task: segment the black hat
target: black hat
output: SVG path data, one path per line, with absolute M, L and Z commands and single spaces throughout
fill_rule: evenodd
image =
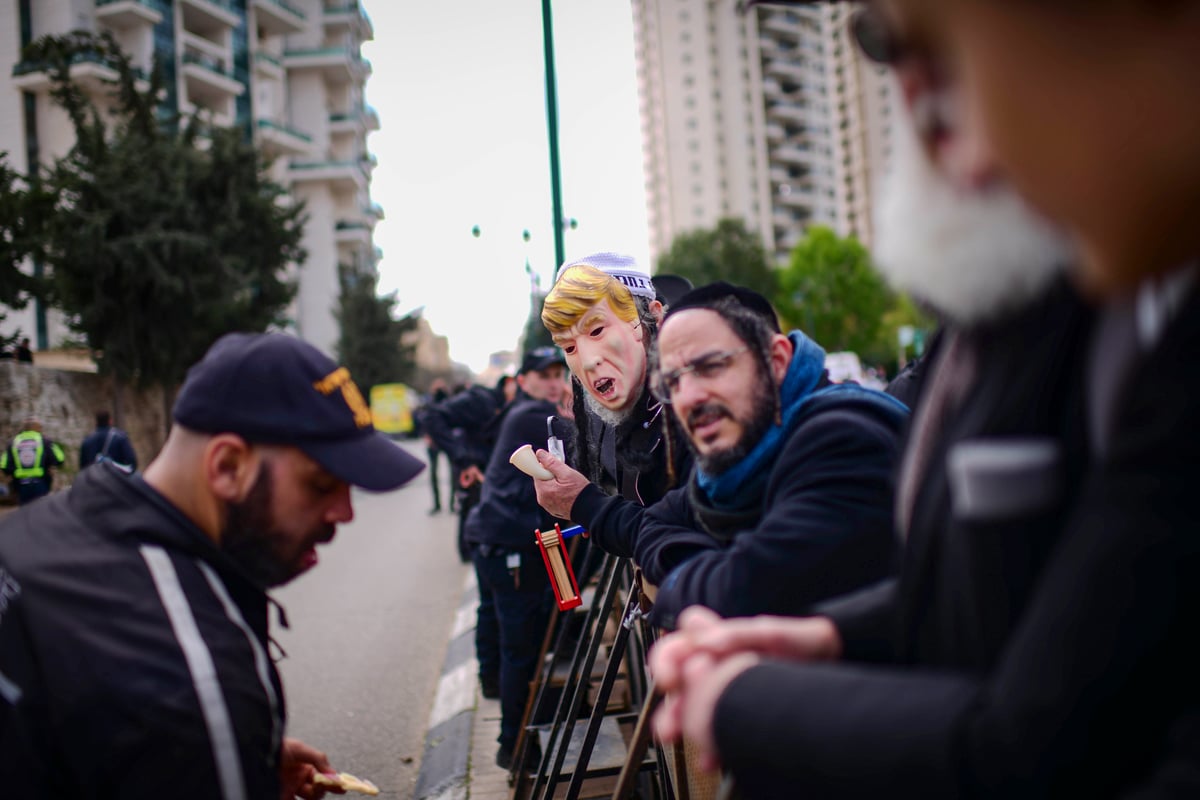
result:
M 518 374 L 523 374 L 533 371 L 542 371 L 556 364 L 566 366 L 565 358 L 560 349 L 556 347 L 544 346 L 527 352 L 523 358 Z
M 656 274 L 651 279 L 657 295 L 657 299 L 665 305 L 669 307 L 694 288 L 692 282 L 683 276 L 671 274 Z
M 701 286 L 687 293 L 668 309 L 667 317 L 689 308 L 713 308 L 718 301 L 729 299 L 739 304 L 764 319 L 775 333 L 781 332 L 776 312 L 766 297 L 751 289 L 722 281 L 718 281 Z
M 307 342 L 286 334 L 232 334 L 221 337 L 189 371 L 174 406 L 173 417 L 180 425 L 200 433 L 234 433 L 253 443 L 295 446 L 337 478 L 370 491 L 389 491 L 409 482 L 425 465 L 373 427 L 370 410 L 348 372 Z

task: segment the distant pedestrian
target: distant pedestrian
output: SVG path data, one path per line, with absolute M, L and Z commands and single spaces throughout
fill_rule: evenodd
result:
M 136 454 L 128 436 L 125 432 L 111 424 L 111 414 L 103 409 L 95 414 L 97 428 L 82 441 L 80 452 L 80 470 L 100 461 L 110 461 L 125 472 L 134 472 L 137 467 Z
M 65 465 L 65 454 L 62 447 L 42 434 L 42 425 L 38 419 L 30 417 L 24 423 L 20 431 L 0 456 L 0 471 L 8 475 L 15 483 L 20 504 L 24 505 L 48 494 L 51 490 L 53 481 L 52 468 Z
M 441 501 L 438 470 L 439 458 L 441 451 L 434 439 L 422 429 L 423 437 L 426 447 L 429 469 L 433 503 L 429 513 L 436 514 L 441 510 Z M 432 383 L 428 403 L 433 404 L 441 403 L 449 397 L 444 381 L 437 379 Z
M 33 356 L 29 338 L 27 337 L 21 339 L 15 350 L 17 362 L 33 363 Z
M 530 690 L 530 682 L 538 670 L 539 649 L 554 603 L 547 574 L 532 532 L 555 522 L 538 505 L 532 479 L 510 463 L 509 456 L 522 445 L 542 446 L 547 437 L 547 418 L 554 416 L 565 385 L 565 358 L 556 348 L 542 347 L 526 353 L 516 380 L 519 388 L 515 400 L 504 415 L 484 476 L 479 504 L 471 510 L 466 525 L 466 538 L 471 545 L 478 586 L 491 595 L 495 611 L 499 649 L 498 682 L 501 716 L 496 764 L 505 770 L 513 768 L 515 748 Z M 535 745 L 526 751 L 526 766 L 540 761 Z

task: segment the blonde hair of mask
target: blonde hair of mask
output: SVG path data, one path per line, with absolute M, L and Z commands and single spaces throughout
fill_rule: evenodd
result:
M 565 270 L 546 297 L 541 317 L 543 323 L 552 335 L 563 333 L 579 321 L 582 316 L 598 302 L 607 299 L 619 319 L 628 322 L 634 322 L 639 318 L 638 309 L 631 292 L 619 281 L 599 269 L 586 265 L 577 265 Z

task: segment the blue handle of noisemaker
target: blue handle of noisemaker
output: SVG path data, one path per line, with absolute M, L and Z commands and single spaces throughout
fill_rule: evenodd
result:
M 582 525 L 573 525 L 560 531 L 562 538 L 566 539 L 576 535 L 582 534 L 586 532 Z

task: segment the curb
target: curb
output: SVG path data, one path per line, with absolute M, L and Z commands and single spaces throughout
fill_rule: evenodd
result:
M 478 663 L 475 657 L 474 636 L 475 618 L 478 595 L 474 572 L 470 571 L 464 586 L 464 596 L 457 611 L 427 728 L 422 759 L 413 795 L 414 800 L 466 800 L 470 749 L 476 697 Z

